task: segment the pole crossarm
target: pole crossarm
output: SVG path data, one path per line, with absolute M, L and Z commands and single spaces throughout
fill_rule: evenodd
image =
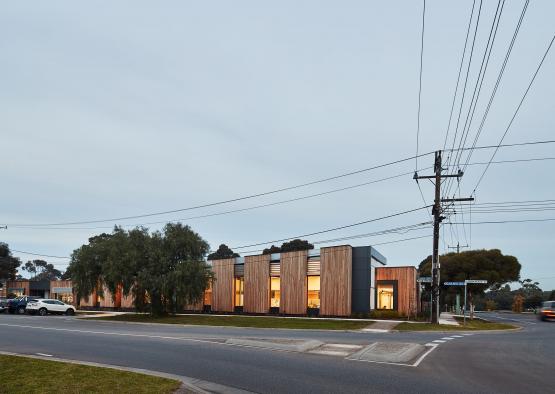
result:
M 461 202 L 470 201 L 474 201 L 474 199 L 473 197 L 469 197 L 467 198 L 443 198 L 442 197 L 441 202 Z

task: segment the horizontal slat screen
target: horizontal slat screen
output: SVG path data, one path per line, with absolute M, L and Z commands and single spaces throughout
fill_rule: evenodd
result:
M 311 276 L 312 275 L 320 275 L 320 260 L 311 260 L 310 257 L 308 262 L 307 269 L 307 275 Z
M 235 264 L 234 267 L 234 276 L 237 277 L 243 277 L 244 275 L 244 264 Z
M 280 261 L 271 261 L 270 264 L 270 276 L 280 276 Z
M 244 275 L 244 264 L 234 264 L 234 276 L 237 277 L 243 277 Z

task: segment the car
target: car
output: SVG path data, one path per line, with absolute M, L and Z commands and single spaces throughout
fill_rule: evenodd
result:
M 539 311 L 539 317 L 542 321 L 555 320 L 555 301 L 547 301 L 542 304 L 542 307 Z
M 26 309 L 29 314 L 37 314 L 44 316 L 50 313 L 54 313 L 70 315 L 75 315 L 75 307 L 71 305 L 55 299 L 37 299 L 28 303 Z
M 36 299 L 36 297 L 25 296 L 21 296 L 13 299 L 8 300 L 8 312 L 14 314 L 12 313 L 24 314 L 26 310 L 27 303 Z
M 4 297 L 0 297 L 0 313 L 4 312 L 8 307 L 8 299 Z

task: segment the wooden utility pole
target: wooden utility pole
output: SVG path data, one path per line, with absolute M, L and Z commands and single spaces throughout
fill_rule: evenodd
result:
M 431 323 L 438 324 L 439 320 L 439 306 L 440 284 L 439 244 L 439 231 L 441 222 L 446 218 L 442 216 L 443 210 L 441 204 L 443 202 L 472 201 L 474 198 L 448 199 L 441 199 L 441 182 L 442 178 L 462 178 L 463 172 L 459 170 L 456 174 L 450 174 L 442 175 L 442 151 L 440 150 L 435 152 L 434 171 L 434 175 L 424 176 L 419 176 L 416 171 L 413 178 L 418 182 L 419 179 L 434 179 L 435 193 L 434 203 L 432 211 L 434 221 L 433 234 L 432 272 L 432 304 Z

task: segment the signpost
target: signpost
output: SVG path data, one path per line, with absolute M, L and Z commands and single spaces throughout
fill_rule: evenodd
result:
M 430 277 L 421 277 L 416 280 L 420 283 L 430 283 L 432 282 L 432 278 Z
M 467 279 L 469 280 L 465 280 L 464 284 L 465 288 L 464 300 L 463 319 L 463 325 L 466 325 L 466 317 L 467 297 L 467 285 L 470 284 L 487 284 L 487 280 L 479 280 Z
M 465 286 L 465 282 L 444 282 L 443 284 L 446 286 Z

